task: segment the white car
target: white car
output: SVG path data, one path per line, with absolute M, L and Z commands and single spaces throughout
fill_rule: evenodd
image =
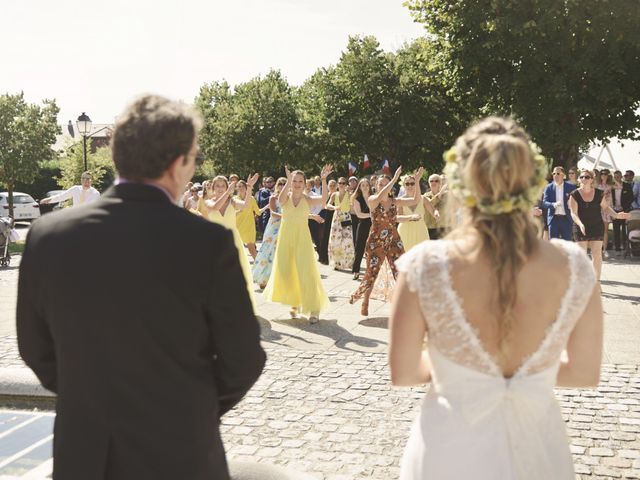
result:
M 14 221 L 31 221 L 40 217 L 41 214 L 39 205 L 30 195 L 19 192 L 14 192 L 13 195 L 14 217 Z M 0 192 L 0 216 L 8 217 L 9 215 L 8 192 Z

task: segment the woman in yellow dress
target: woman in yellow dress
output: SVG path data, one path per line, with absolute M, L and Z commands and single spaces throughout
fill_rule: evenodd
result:
M 240 263 L 245 279 L 250 297 L 254 306 L 253 284 L 250 265 L 236 224 L 236 212 L 241 210 L 247 207 L 247 203 L 238 199 L 232 197 L 235 187 L 235 182 L 229 183 L 225 176 L 216 176 L 210 185 L 208 196 L 209 194 L 210 198 L 202 201 L 204 205 L 203 209 L 206 213 L 205 218 L 213 222 L 220 224 L 233 232 L 234 242 L 238 252 Z M 247 180 L 247 185 L 253 187 L 258 177 L 258 173 Z
M 252 196 L 252 191 L 244 180 L 237 181 L 237 196 L 233 198 L 246 202 L 247 204 L 246 208 L 238 211 L 236 219 L 237 227 L 244 245 L 246 246 L 254 261 L 257 255 L 256 242 L 256 218 L 262 214 L 264 210 L 259 208 L 256 199 Z
M 309 314 L 309 323 L 318 323 L 319 313 L 329 305 L 329 300 L 322 284 L 308 223 L 311 206 L 325 206 L 327 199 L 327 177 L 332 171 L 331 166 L 324 166 L 321 173 L 322 185 L 322 196 L 315 196 L 304 193 L 305 185 L 305 174 L 299 170 L 292 172 L 285 166 L 287 182 L 277 198 L 282 210 L 282 217 L 272 272 L 264 291 L 267 300 L 291 306 L 291 314 L 294 319 L 298 312 Z
M 400 215 L 397 216 L 397 220 L 400 224 L 398 228 L 398 232 L 404 246 L 405 252 L 422 242 L 429 239 L 429 233 L 424 218 L 427 211 L 436 218 L 439 218 L 439 212 L 435 210 L 428 198 L 421 196 L 421 200 L 415 206 L 404 206 L 400 208 Z M 407 175 L 403 179 L 402 183 L 406 193 L 406 197 L 410 198 L 414 196 L 416 187 L 420 191 L 420 185 L 416 183 L 415 177 L 411 175 Z

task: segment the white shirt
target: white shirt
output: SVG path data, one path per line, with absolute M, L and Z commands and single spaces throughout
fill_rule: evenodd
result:
M 100 197 L 100 193 L 95 188 L 91 187 L 85 191 L 81 185 L 75 185 L 66 191 L 57 195 L 50 197 L 50 203 L 57 203 L 72 198 L 73 200 L 73 206 L 79 205 L 92 202 L 96 200 Z
M 560 184 L 556 184 L 556 202 L 559 202 L 559 206 L 556 206 L 554 212 L 555 215 L 566 215 L 564 207 L 564 182 Z
M 318 188 L 314 186 L 311 190 L 310 192 L 312 196 L 320 196 L 322 195 L 321 188 L 318 189 Z M 310 213 L 316 215 L 320 213 L 322 209 L 322 206 L 314 206 L 310 208 Z

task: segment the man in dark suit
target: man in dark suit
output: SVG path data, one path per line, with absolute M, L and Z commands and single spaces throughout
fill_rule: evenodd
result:
M 611 205 L 615 212 L 630 212 L 632 208 L 632 204 L 634 199 L 633 190 L 633 185 L 623 180 L 623 173 L 619 170 L 614 171 L 614 187 L 611 194 Z M 613 234 L 614 240 L 614 247 L 617 252 L 620 252 L 625 248 L 627 236 L 626 219 L 612 219 Z
M 560 166 L 555 166 L 552 173 L 553 180 L 545 189 L 542 204 L 542 208 L 547 210 L 547 216 L 550 239 L 556 238 L 560 238 L 568 241 L 572 240 L 572 228 L 573 222 L 570 213 L 568 202 L 569 196 L 577 187 L 570 183 L 565 181 L 565 175 L 564 168 Z
M 196 166 L 198 118 L 186 105 L 148 94 L 136 101 L 118 118 L 112 140 L 113 156 L 120 180 L 94 203 L 45 216 L 31 227 L 20 267 L 17 313 L 18 342 L 21 355 L 45 387 L 58 394 L 54 444 L 54 478 L 63 480 L 229 479 L 228 469 L 218 427 L 221 416 L 240 401 L 262 372 L 266 356 L 259 343 L 259 327 L 254 315 L 231 232 L 192 214 L 176 205 Z

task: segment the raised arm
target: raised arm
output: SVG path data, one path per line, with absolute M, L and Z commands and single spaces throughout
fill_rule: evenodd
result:
M 329 165 L 325 165 L 322 169 L 321 173 L 322 187 L 322 193 L 320 196 L 316 196 L 306 195 L 308 201 L 311 207 L 323 207 L 327 204 L 328 195 L 327 178 L 333 171 L 333 167 Z
M 438 210 L 433 206 L 432 202 L 428 197 L 424 196 L 422 196 L 423 202 L 424 207 L 426 212 L 427 212 L 431 215 L 438 221 L 440 220 L 440 214 Z
M 400 166 L 396 171 L 391 181 L 386 184 L 381 190 L 372 195 L 371 194 L 367 200 L 371 210 L 375 209 L 383 198 L 387 196 L 399 178 L 402 172 L 402 167 Z
M 414 196 L 411 198 L 402 198 L 396 199 L 396 203 L 400 206 L 405 206 L 412 207 L 416 205 L 420 202 L 421 198 L 421 193 L 420 180 L 424 171 L 423 167 L 420 167 L 413 175 L 415 183 L 414 192 Z
M 246 181 L 247 189 L 245 200 L 241 200 L 237 197 L 233 198 L 232 196 L 232 202 L 234 207 L 237 211 L 241 211 L 248 207 L 252 205 L 251 199 L 253 198 L 252 190 L 259 176 L 257 172 L 253 176 L 249 176 Z M 257 210 L 257 204 L 256 207 Z
M 224 204 L 225 204 L 227 199 L 231 196 L 235 189 L 236 182 L 230 182 L 228 187 L 224 194 L 215 200 L 211 199 L 205 201 L 205 205 L 211 210 L 217 211 L 221 209 Z
M 280 218 L 282 217 L 281 213 L 277 212 L 276 198 L 275 195 L 272 195 L 269 200 L 269 202 L 266 207 L 270 209 L 270 215 L 275 218 Z
M 292 184 L 292 176 L 291 172 L 287 166 L 285 166 L 286 182 L 280 193 L 278 197 L 278 201 L 282 207 L 284 206 L 288 200 Z

